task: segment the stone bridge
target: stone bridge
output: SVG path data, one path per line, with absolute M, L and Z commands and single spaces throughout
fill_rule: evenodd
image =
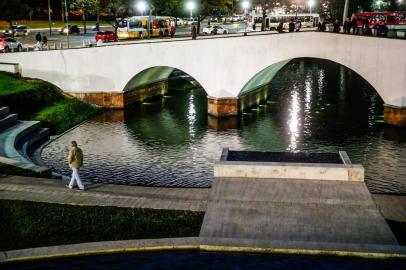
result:
M 16 64 L 20 73 L 26 77 L 38 78 L 51 82 L 67 92 L 90 102 L 109 107 L 121 108 L 131 103 L 164 94 L 167 90 L 166 81 L 174 69 L 181 70 L 191 76 L 204 88 L 208 95 L 208 113 L 217 117 L 236 115 L 242 110 L 266 98 L 266 91 L 257 91 L 263 86 L 269 83 L 277 72 L 291 59 L 305 57 L 330 60 L 353 70 L 370 83 L 385 102 L 385 122 L 396 125 L 406 125 L 406 42 L 402 40 L 317 32 L 299 32 L 301 33 L 233 35 L 213 38 L 161 40 L 109 44 L 105 46 L 89 48 L 5 54 L 0 54 L 0 62 Z

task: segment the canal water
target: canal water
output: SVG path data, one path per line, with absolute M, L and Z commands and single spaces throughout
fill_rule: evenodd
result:
M 353 162 L 363 164 L 366 171 L 366 184 L 372 193 L 406 193 L 406 130 L 383 124 L 383 101 L 369 84 L 352 71 L 331 62 L 313 59 L 298 59 L 291 62 L 280 71 L 269 85 L 269 100 L 236 118 L 218 120 L 207 115 L 207 100 L 205 91 L 201 89 L 185 90 L 183 86 L 171 82 L 169 94 L 161 99 L 144 103 L 126 111 L 110 111 L 99 114 L 87 122 L 61 136 L 43 149 L 42 156 L 45 163 L 66 176 L 70 173 L 66 160 L 70 140 L 77 140 L 85 155 L 84 167 L 82 171 L 83 178 L 96 182 L 143 185 L 151 186 L 210 187 L 212 179 L 214 161 L 219 160 L 223 146 L 234 150 L 243 149 L 247 150 L 333 152 L 345 149 Z
M 268 254 L 243 254 L 188 251 L 174 251 L 170 252 L 124 253 L 120 254 L 88 256 L 66 258 L 51 260 L 37 261 L 9 264 L 5 264 L 2 269 L 6 270 L 19 270 L 39 269 L 46 270 L 50 269 L 69 270 L 113 269 L 162 270 L 183 269 L 187 270 L 191 269 L 198 270 L 214 269 L 223 270 L 227 269 L 232 270 L 263 270 L 267 269 L 278 270 L 350 270 L 354 269 L 361 270 L 391 270 L 404 269 L 405 264 L 404 260 L 379 260 L 345 257 L 286 255 Z

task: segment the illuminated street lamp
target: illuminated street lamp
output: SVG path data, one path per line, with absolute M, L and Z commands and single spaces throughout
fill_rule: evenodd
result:
M 381 10 L 381 6 L 383 2 L 381 0 L 377 0 L 379 1 L 376 1 L 376 4 L 378 8 L 378 10 Z
M 188 2 L 187 2 L 186 6 L 189 11 L 190 9 L 190 17 L 192 20 L 193 16 L 193 10 L 194 10 L 196 6 L 195 2 L 191 1 L 190 1 Z
M 308 3 L 310 16 L 312 13 L 312 7 L 314 6 L 315 2 L 314 0 L 309 0 Z
M 147 8 L 147 6 L 146 2 L 142 1 L 138 2 L 136 6 L 137 8 L 141 14 L 142 16 L 143 14 Z
M 243 1 L 242 4 L 242 6 L 244 10 L 244 16 L 247 14 L 247 10 L 250 4 L 248 1 Z
M 147 27 L 148 35 L 148 39 L 150 38 L 151 34 L 151 28 L 152 12 L 155 8 L 153 4 L 140 0 L 136 5 L 136 7 L 140 12 L 142 16 L 144 14 L 142 13 L 148 9 L 149 11 Z

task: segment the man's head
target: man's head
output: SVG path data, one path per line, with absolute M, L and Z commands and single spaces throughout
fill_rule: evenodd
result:
M 72 147 L 77 147 L 77 142 L 76 141 L 72 141 L 71 144 Z

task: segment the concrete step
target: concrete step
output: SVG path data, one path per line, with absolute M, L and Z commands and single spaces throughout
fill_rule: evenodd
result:
M 9 107 L 5 106 L 0 106 L 0 117 L 4 115 L 9 113 Z
M 16 114 L 5 114 L 0 116 L 0 131 L 5 129 L 15 124 L 18 119 L 18 115 Z
M 28 150 L 30 145 L 31 145 L 37 141 L 46 138 L 49 134 L 49 129 L 42 129 L 39 121 L 16 121 L 16 123 L 12 126 L 0 133 L 0 162 L 6 164 L 32 171 L 41 175 L 47 176 L 51 176 L 51 170 L 46 167 L 37 165 L 32 162 L 29 157 L 21 153 L 17 148 L 18 146 L 23 147 L 27 150 Z M 27 143 L 25 147 L 24 147 L 24 143 L 19 143 L 25 138 L 27 138 Z
M 50 129 L 46 128 L 38 128 L 38 129 L 30 133 L 19 141 L 18 143 L 17 150 L 27 159 L 31 160 L 30 156 L 30 152 L 33 146 L 34 146 L 49 139 L 50 133 Z
M 4 157 L 12 159 L 21 162 L 31 163 L 31 161 L 22 156 L 16 148 L 19 141 L 30 133 L 40 128 L 40 121 L 17 121 L 17 123 L 12 127 L 4 131 L 0 135 L 0 151 Z

